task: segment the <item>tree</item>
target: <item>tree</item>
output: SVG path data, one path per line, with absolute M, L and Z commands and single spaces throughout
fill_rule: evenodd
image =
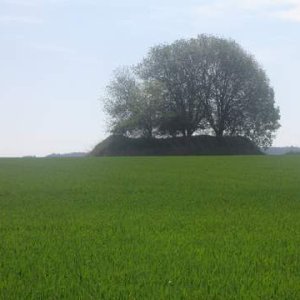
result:
M 272 140 L 272 134 L 279 126 L 278 122 L 279 118 L 279 110 L 274 105 L 274 92 L 264 71 L 250 54 L 244 51 L 238 44 L 231 40 L 227 40 L 213 37 L 201 36 L 198 39 L 202 45 L 206 63 L 204 81 L 204 87 L 206 94 L 203 99 L 205 103 L 205 113 L 207 120 L 217 136 L 230 135 L 243 135 L 248 137 L 261 146 L 266 146 L 270 144 Z
M 138 67 L 137 73 L 145 80 L 153 79 L 164 85 L 167 91 L 165 98 L 166 115 L 171 117 L 166 119 L 166 125 L 170 124 L 169 131 L 179 130 L 184 135 L 191 135 L 198 130 L 205 128 L 205 122 L 213 130 L 216 136 L 231 135 L 242 135 L 250 138 L 261 146 L 271 145 L 274 131 L 279 128 L 279 109 L 275 107 L 274 98 L 274 92 L 264 71 L 250 54 L 245 51 L 234 41 L 205 35 L 201 35 L 194 39 L 177 41 L 170 45 L 162 45 L 152 48 L 147 57 Z M 173 127 L 175 122 L 177 128 Z
M 154 130 L 157 126 L 160 98 L 161 93 L 158 90 L 158 84 L 150 81 L 139 81 L 130 68 L 126 68 L 115 70 L 114 78 L 107 87 L 107 95 L 104 99 L 104 107 L 110 118 L 110 122 L 109 126 L 111 133 L 132 136 L 144 136 L 149 138 L 152 137 Z
M 201 35 L 196 38 L 187 40 L 182 39 L 168 45 L 160 45 L 152 48 L 145 59 L 134 68 L 117 73 L 108 88 L 109 96 L 106 102 L 106 109 L 112 120 L 112 132 L 122 134 L 152 137 L 153 135 L 190 136 L 203 130 L 209 131 L 219 138 L 225 135 L 238 135 L 248 137 L 258 145 L 265 147 L 271 145 L 274 133 L 279 127 L 279 109 L 275 106 L 274 93 L 265 72 L 253 57 L 244 50 L 234 41 L 206 35 Z
M 179 132 L 184 136 L 190 136 L 196 131 L 201 128 L 202 122 L 204 119 L 203 95 L 203 90 L 199 80 L 202 72 L 202 53 L 198 51 L 197 46 L 193 40 L 189 41 L 181 40 L 169 45 L 163 45 L 152 48 L 148 56 L 136 69 L 137 74 L 143 79 L 159 82 L 163 88 L 164 92 L 164 106 L 163 104 L 164 117 L 161 124 L 162 131 L 173 135 Z

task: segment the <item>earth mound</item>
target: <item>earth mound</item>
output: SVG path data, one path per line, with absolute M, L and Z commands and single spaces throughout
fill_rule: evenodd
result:
M 90 155 L 95 156 L 152 156 L 175 155 L 254 155 L 263 154 L 255 144 L 245 137 L 234 136 L 217 137 L 205 135 L 197 136 L 193 136 L 188 138 L 184 137 L 168 138 L 154 138 L 150 139 L 142 138 L 130 138 L 116 135 L 112 135 L 98 144 L 91 152 Z

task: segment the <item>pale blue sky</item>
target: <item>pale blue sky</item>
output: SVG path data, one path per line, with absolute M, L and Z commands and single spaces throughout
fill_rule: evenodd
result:
M 0 0 L 0 156 L 44 155 L 55 152 L 87 151 L 107 135 L 105 125 L 105 117 L 101 110 L 99 98 L 110 78 L 113 70 L 119 66 L 135 64 L 141 60 L 151 46 L 160 43 L 173 41 L 179 38 L 190 38 L 202 33 L 212 34 L 233 38 L 254 55 L 265 69 L 276 92 L 276 102 L 281 107 L 282 126 L 273 145 L 300 145 L 300 99 L 299 92 L 300 78 L 298 74 L 300 69 L 300 0 L 218 0 L 214 1 L 174 0 L 113 0 L 107 1 L 97 0 Z

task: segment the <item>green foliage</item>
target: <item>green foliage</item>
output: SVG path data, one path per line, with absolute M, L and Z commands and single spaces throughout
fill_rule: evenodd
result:
M 108 95 L 104 99 L 104 106 L 106 111 L 111 117 L 110 131 L 115 134 L 121 134 L 131 136 L 141 136 L 152 137 L 154 128 L 158 126 L 158 122 L 159 106 L 161 102 L 161 93 L 158 92 L 159 86 L 158 82 L 145 81 L 143 82 L 139 81 L 129 68 L 124 68 L 116 71 L 113 79 L 107 89 Z
M 254 58 L 244 50 L 235 41 L 205 35 L 201 35 L 196 38 L 187 40 L 182 39 L 168 45 L 159 45 L 152 48 L 145 59 L 137 66 L 132 69 L 132 73 L 139 85 L 140 92 L 138 97 L 133 96 L 135 107 L 139 102 L 140 114 L 130 124 L 144 136 L 161 135 L 176 136 L 180 135 L 188 136 L 205 131 L 213 133 L 217 136 L 230 135 L 238 135 L 248 137 L 259 146 L 266 147 L 271 145 L 274 137 L 274 133 L 279 127 L 279 109 L 275 106 L 274 97 L 274 92 L 264 71 Z M 112 107 L 116 105 L 116 99 L 128 99 L 128 88 L 125 94 L 119 93 L 117 98 L 112 92 L 107 101 Z M 121 116 L 117 118 L 108 110 L 109 115 L 116 120 L 116 124 L 127 132 L 127 119 Z M 152 108 L 150 122 L 144 116 L 149 110 L 149 100 Z M 125 106 L 124 111 L 129 110 L 132 115 L 136 115 L 133 108 Z M 120 91 L 120 87 L 113 85 L 111 91 Z M 130 92 L 135 95 L 136 85 L 132 85 Z M 150 84 L 152 89 L 144 88 Z M 116 132 L 113 126 L 112 133 L 122 133 Z
M 267 156 L 245 157 L 193 157 L 46 159 L 0 159 L 0 299 L 240 299 L 300 299 L 299 275 L 300 253 L 300 207 L 299 196 L 300 160 L 298 156 L 271 157 Z

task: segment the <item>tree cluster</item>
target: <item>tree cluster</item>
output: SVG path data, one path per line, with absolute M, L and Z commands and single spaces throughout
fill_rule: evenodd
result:
M 265 147 L 271 145 L 274 133 L 279 127 L 279 110 L 274 101 L 274 93 L 265 72 L 253 57 L 244 50 L 234 41 L 206 35 L 201 35 L 196 38 L 187 40 L 180 40 L 168 45 L 160 45 L 152 48 L 145 59 L 139 64 L 133 67 L 120 69 L 114 74 L 114 78 L 107 87 L 107 95 L 104 100 L 105 109 L 110 117 L 110 123 L 109 128 L 112 133 L 130 136 L 158 137 L 165 136 L 185 136 L 189 137 L 195 134 L 213 134 L 219 137 L 226 135 L 238 135 L 248 137 L 258 145 Z

